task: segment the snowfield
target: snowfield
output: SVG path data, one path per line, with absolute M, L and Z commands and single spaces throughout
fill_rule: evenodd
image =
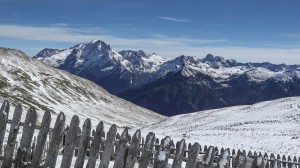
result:
M 161 138 L 168 135 L 177 140 L 185 138 L 188 143 L 198 142 L 202 145 L 209 145 L 226 148 L 266 152 L 269 153 L 300 156 L 300 97 L 293 97 L 289 98 L 286 98 L 258 103 L 253 105 L 238 106 L 192 113 L 167 118 L 157 123 L 148 125 L 142 129 L 142 133 L 146 133 L 152 131 Z

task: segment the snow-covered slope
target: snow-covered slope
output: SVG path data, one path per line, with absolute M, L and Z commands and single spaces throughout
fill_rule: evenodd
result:
M 119 126 L 130 126 L 128 127 L 140 126 L 147 123 L 156 122 L 160 120 L 164 117 L 151 111 L 142 108 L 110 94 L 101 87 L 94 83 L 63 71 L 48 66 L 37 60 L 32 59 L 28 57 L 22 52 L 14 49 L 0 48 L 0 96 L 8 99 L 15 103 L 16 102 L 20 102 L 25 105 L 33 105 L 38 107 L 39 117 L 42 117 L 43 110 L 47 108 L 51 111 L 54 116 L 61 111 L 65 113 L 68 121 L 75 114 L 81 116 L 79 117 L 83 120 L 90 117 L 95 126 L 99 121 L 103 121 L 107 124 L 115 123 Z
M 300 97 L 291 97 L 276 100 L 263 102 L 247 106 L 238 106 L 206 111 L 174 116 L 157 123 L 149 125 L 143 128 L 142 132 L 154 131 L 157 134 L 164 136 L 168 135 L 176 139 L 186 138 L 189 143 L 195 141 L 203 145 L 210 145 L 229 148 L 275 153 L 299 156 L 300 154 Z

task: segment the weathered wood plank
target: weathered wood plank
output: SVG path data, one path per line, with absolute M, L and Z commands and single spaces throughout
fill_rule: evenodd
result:
M 246 168 L 247 160 L 247 158 L 246 153 L 245 153 L 238 151 L 237 155 L 233 163 L 233 168 Z
M 8 121 L 8 116 L 10 108 L 10 104 L 9 104 L 8 100 L 5 100 L 2 105 L 0 111 L 0 156 L 2 153 L 2 151 L 4 139 L 6 129 L 7 119 Z
M 200 148 L 200 147 L 199 143 L 194 143 L 192 146 L 190 151 L 188 155 L 188 159 L 186 164 L 186 168 L 196 168 L 197 164 L 198 159 L 197 161 L 197 159 L 199 154 Z
M 108 168 L 111 156 L 113 154 L 113 150 L 115 141 L 116 133 L 117 131 L 116 126 L 114 123 L 110 128 L 108 132 L 107 133 L 107 138 L 105 143 L 105 147 L 103 153 L 99 167 L 100 168 Z
M 44 114 L 43 116 L 42 123 L 40 128 L 38 137 L 37 138 L 37 143 L 36 148 L 33 154 L 32 164 L 33 166 L 31 167 L 38 167 L 40 164 L 41 158 L 43 154 L 43 152 L 46 142 L 47 138 L 47 134 L 48 134 L 51 121 L 51 116 L 50 111 L 47 110 Z
M 274 154 L 272 153 L 270 157 L 270 168 L 276 168 L 277 167 L 276 163 L 276 159 Z
M 76 115 L 74 115 L 71 120 L 70 126 L 68 131 L 66 134 L 65 144 L 63 156 L 62 160 L 61 165 L 62 168 L 70 168 L 72 162 L 74 149 L 75 147 L 76 140 L 78 132 L 79 124 L 79 117 Z
M 157 152 L 155 161 L 154 166 L 154 168 L 163 168 L 167 167 L 168 163 L 168 161 L 170 153 L 170 145 L 171 139 L 168 135 L 167 137 L 165 137 L 162 141 L 158 151 Z
M 119 140 L 118 147 L 120 149 L 117 150 L 116 157 L 113 168 L 123 168 L 125 164 L 125 160 L 126 146 L 128 139 L 128 128 L 125 128 Z
M 91 122 L 89 118 L 85 120 L 82 131 L 82 134 L 79 146 L 78 155 L 76 159 L 74 168 L 82 168 L 84 163 L 84 159 L 86 155 L 87 146 L 88 146 L 89 139 L 91 132 Z
M 130 146 L 127 159 L 126 161 L 125 168 L 133 168 L 135 163 L 136 162 L 139 151 L 139 146 L 141 139 L 141 134 L 140 130 L 137 130 L 133 136 L 132 137 Z
M 208 167 L 206 168 L 212 167 L 213 162 L 214 160 L 215 152 L 215 148 L 212 146 L 210 146 L 206 151 L 204 156 L 203 161 L 202 163 L 204 167 Z
M 222 152 L 217 165 L 217 168 L 229 168 L 230 166 L 230 150 L 228 149 L 224 150 L 222 147 L 223 150 L 221 150 Z
M 184 152 L 186 149 L 186 144 L 184 139 L 182 139 L 179 144 L 177 148 L 176 149 L 175 158 L 173 160 L 172 168 L 181 168 L 182 166 L 182 162 L 184 154 Z
M 92 142 L 90 151 L 89 156 L 88 162 L 86 168 L 95 168 L 95 164 L 96 164 L 97 157 L 99 154 L 100 149 L 100 145 L 102 141 L 102 133 L 104 129 L 104 126 L 102 121 L 97 125 L 96 132 L 95 130 L 93 140 Z
M 265 168 L 267 163 L 267 161 L 265 157 L 260 155 L 256 157 L 255 158 L 252 164 L 251 168 Z
M 7 146 L 6 146 L 3 160 L 2 167 L 3 168 L 7 168 L 12 166 L 13 153 L 15 148 L 16 140 L 19 129 L 20 122 L 22 113 L 22 108 L 21 104 L 17 104 L 17 105 L 14 112 L 13 118 L 11 124 L 10 131 L 7 142 Z
M 27 162 L 27 161 L 29 158 L 30 151 L 32 138 L 33 138 L 33 135 L 35 128 L 37 117 L 37 115 L 35 107 L 30 107 L 27 113 L 24 125 L 23 126 L 23 130 L 22 137 L 20 143 L 20 147 L 19 147 L 22 151 L 22 155 L 21 162 Z M 21 164 L 20 166 L 22 167 L 26 167 L 26 165 Z M 20 163 L 20 160 L 19 161 Z
M 48 149 L 46 158 L 44 167 L 49 168 L 54 168 L 56 164 L 58 151 L 59 151 L 59 146 L 62 139 L 62 137 L 64 130 L 65 121 L 65 117 L 64 113 L 61 112 L 57 117 L 54 128 L 52 131 L 52 135 L 51 140 L 49 145 L 49 149 Z
M 142 154 L 139 160 L 139 168 L 147 168 L 151 159 L 151 158 L 153 154 L 153 150 L 155 139 L 155 134 L 152 132 L 150 132 L 146 137 L 146 142 L 143 149 Z
M 277 168 L 281 168 L 281 164 L 282 166 L 281 162 L 281 158 L 279 154 L 277 156 Z

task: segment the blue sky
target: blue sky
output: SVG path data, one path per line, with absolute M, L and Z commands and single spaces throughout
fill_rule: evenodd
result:
M 165 57 L 175 57 L 181 55 L 190 55 L 202 57 L 209 53 L 235 59 L 242 62 L 259 62 L 266 61 L 277 63 L 300 64 L 300 0 L 294 0 L 179 0 L 105 0 L 0 0 L 0 46 L 21 49 L 31 57 L 44 48 L 67 48 L 79 43 L 99 39 L 109 44 L 116 50 L 131 49 L 136 50 L 141 49 L 150 53 L 154 52 Z

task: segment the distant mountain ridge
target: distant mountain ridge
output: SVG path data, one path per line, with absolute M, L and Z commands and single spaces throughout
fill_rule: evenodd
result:
M 234 60 L 227 60 L 222 57 L 209 54 L 203 59 L 198 58 L 194 56 L 180 56 L 173 59 L 166 59 L 156 54 L 148 54 L 141 50 L 137 51 L 127 50 L 116 52 L 109 45 L 102 41 L 98 40 L 87 43 L 82 43 L 68 49 L 61 50 L 53 49 L 45 49 L 33 57 L 51 66 L 62 69 L 74 74 L 93 81 L 106 89 L 110 92 L 144 107 L 166 115 L 172 115 L 208 109 L 235 105 L 256 103 L 260 101 L 271 100 L 284 97 L 300 95 L 300 65 L 294 65 L 263 63 L 241 63 Z

